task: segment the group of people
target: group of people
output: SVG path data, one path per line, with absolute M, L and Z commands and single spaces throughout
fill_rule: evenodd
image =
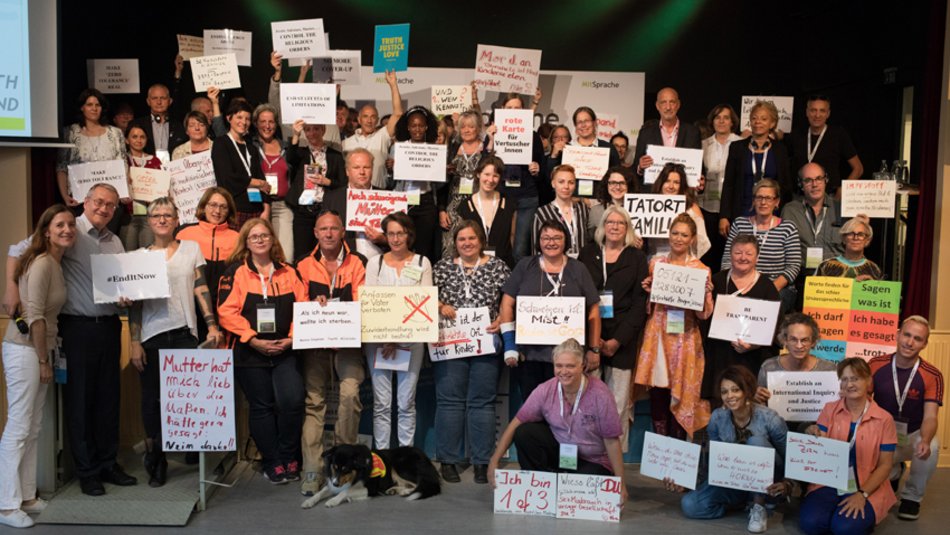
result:
M 279 110 L 282 60 L 275 52 L 268 102 L 255 106 L 234 96 L 222 115 L 216 87 L 194 100 L 182 124 L 169 118 L 170 91 L 159 83 L 148 89 L 149 115 L 120 129 L 109 124 L 106 98 L 93 88 L 80 94 L 78 123 L 68 128 L 57 177 L 63 201 L 42 214 L 32 237 L 10 248 L 4 308 L 14 317 L 3 343 L 4 368 L 11 404 L 0 448 L 0 523 L 25 527 L 46 503 L 35 494 L 36 437 L 58 335 L 69 364 L 64 404 L 72 454 L 83 493 L 97 497 L 108 484 L 136 484 L 117 463 L 121 313 L 129 316 L 132 364 L 141 374 L 146 470 L 152 487 L 166 483 L 168 462 L 162 449 L 157 352 L 167 348 L 222 347 L 233 349 L 236 381 L 248 400 L 250 428 L 266 479 L 277 485 L 298 480 L 305 496 L 322 488 L 323 433 L 328 393 L 338 383 L 339 403 L 334 442 L 356 443 L 361 411 L 359 388 L 368 376 L 373 386 L 373 435 L 376 448 L 413 445 L 416 431 L 416 383 L 427 358 L 425 344 L 368 344 L 358 349 L 293 350 L 293 302 L 358 301 L 362 286 L 437 286 L 439 316 L 452 319 L 459 308 L 488 307 L 496 346 L 491 355 L 432 362 L 436 391 L 436 453 L 444 480 L 458 483 L 460 469 L 470 462 L 476 483 L 488 483 L 513 442 L 522 468 L 624 476 L 623 461 L 635 400 L 647 396 L 654 432 L 683 440 L 713 440 L 771 447 L 783 458 L 787 423 L 767 407 L 769 371 L 838 370 L 843 398 L 829 405 L 809 432 L 851 442 L 854 489 L 807 488 L 800 519 L 805 532 L 868 532 L 893 504 L 898 461 L 912 459 L 899 516 L 915 519 L 926 483 L 936 467 L 936 413 L 943 397 L 941 372 L 919 357 L 930 333 L 926 319 L 911 316 L 901 325 L 896 355 L 833 364 L 811 354 L 820 337 L 816 321 L 797 312 L 805 274 L 881 280 L 884 272 L 863 254 L 873 235 L 867 218 L 841 219 L 835 198 L 844 161 L 860 179 L 862 168 L 845 131 L 826 125 L 831 103 L 824 96 L 807 99 L 808 132 L 783 135 L 772 103 L 756 102 L 743 133 L 733 108 L 721 104 L 710 113 L 705 141 L 697 127 L 678 118 L 679 94 L 669 87 L 657 93 L 659 119 L 642 126 L 634 150 L 622 134 L 607 143 L 597 139 L 595 110 L 583 106 L 573 113 L 573 127 L 542 124 L 528 165 L 508 165 L 494 154 L 495 125 L 486 125 L 476 94 L 472 110 L 440 119 L 422 105 L 404 110 L 395 73 L 386 73 L 394 112 L 383 122 L 371 103 L 356 111 L 359 128 L 349 131 L 350 108 L 340 100 L 337 125 L 283 124 Z M 150 168 L 209 150 L 218 186 L 206 190 L 196 209 L 197 223 L 182 224 L 173 197 L 144 204 L 120 197 L 113 186 L 98 183 L 80 200 L 68 189 L 68 164 L 113 159 Z M 164 252 L 171 291 L 167 299 L 98 304 L 93 301 L 91 255 L 141 249 Z M 782 302 L 782 319 L 775 347 L 705 339 L 710 317 L 721 294 Z M 523 296 L 584 298 L 585 336 L 552 347 L 516 343 L 517 298 Z M 697 518 L 721 517 L 729 507 L 751 503 L 749 530 L 765 531 L 768 506 L 793 488 L 779 472 L 767 495 L 750 495 L 704 484 L 683 497 L 684 514 Z M 686 196 L 686 210 L 671 221 L 668 238 L 641 238 L 623 204 L 624 196 L 650 187 L 654 193 Z M 648 303 L 657 264 L 691 267 L 707 273 L 702 311 Z M 445 184 L 405 181 L 393 176 L 393 142 L 448 144 Z M 411 207 L 384 217 L 380 228 L 346 229 L 347 190 L 406 190 Z M 576 170 L 560 160 L 566 144 L 609 147 L 611 164 L 591 199 L 578 197 Z M 689 186 L 683 165 L 666 164 L 652 185 L 642 184 L 650 144 L 704 149 L 704 173 L 698 188 Z M 502 366 L 511 367 L 524 403 L 496 445 L 494 435 L 496 390 Z M 541 91 L 532 96 L 502 95 L 493 107 L 536 107 Z M 408 369 L 394 372 L 374 363 L 409 353 Z

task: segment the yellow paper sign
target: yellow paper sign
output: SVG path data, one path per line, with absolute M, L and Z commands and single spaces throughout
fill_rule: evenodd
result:
M 842 309 L 847 310 L 851 308 L 851 302 L 853 279 L 834 277 L 807 277 L 805 285 L 804 303 L 808 307 Z

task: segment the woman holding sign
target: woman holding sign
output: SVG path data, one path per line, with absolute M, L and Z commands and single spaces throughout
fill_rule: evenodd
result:
M 850 443 L 848 489 L 837 489 L 811 484 L 800 508 L 800 528 L 806 535 L 816 535 L 828 533 L 866 534 L 887 517 L 888 510 L 897 502 L 889 477 L 897 444 L 897 432 L 893 417 L 870 398 L 869 392 L 872 385 L 870 366 L 862 358 L 848 358 L 838 363 L 837 370 L 841 387 L 841 400 L 826 404 L 818 420 L 818 436 L 825 437 Z
M 497 156 L 485 156 L 476 169 L 475 192 L 461 203 L 458 208 L 459 217 L 461 221 L 470 220 L 478 224 L 488 239 L 483 244 L 486 253 L 502 260 L 511 268 L 514 264 L 513 246 L 517 224 L 517 204 L 508 195 L 500 193 L 497 189 L 506 167 Z
M 458 220 L 458 208 L 466 196 L 472 195 L 476 170 L 481 160 L 489 151 L 483 136 L 483 119 L 477 111 L 469 110 L 460 115 L 457 122 L 458 139 L 451 142 L 448 149 L 448 153 L 450 160 L 448 181 L 436 192 L 440 224 L 443 230 L 442 239 L 442 257 L 451 257 L 453 243 L 451 230 Z
M 686 209 L 685 213 L 691 217 L 695 223 L 698 230 L 695 241 L 691 248 L 691 255 L 702 258 L 711 247 L 711 243 L 706 233 L 703 214 L 696 198 L 695 190 L 688 185 L 685 168 L 682 164 L 666 163 L 652 186 L 652 192 L 656 194 L 671 195 L 683 195 L 686 199 Z
M 433 361 L 437 402 L 435 420 L 437 443 L 437 456 L 441 463 L 442 478 L 448 482 L 460 482 L 457 466 L 463 459 L 467 436 L 476 483 L 487 483 L 487 467 L 494 442 L 495 410 L 496 391 L 501 361 L 493 346 L 478 356 Z M 480 225 L 472 220 L 462 220 L 455 232 L 455 247 L 458 257 L 452 260 L 443 259 L 436 264 L 434 271 L 435 284 L 439 287 L 439 313 L 444 320 L 456 319 L 458 309 L 487 308 L 489 313 L 484 323 L 490 323 L 484 332 L 495 334 L 500 330 L 498 316 L 502 287 L 511 273 L 507 264 L 498 258 L 485 254 L 486 236 Z
M 701 386 L 705 363 L 699 321 L 708 319 L 713 311 L 712 284 L 707 267 L 690 252 L 696 239 L 697 227 L 693 219 L 684 213 L 674 219 L 670 229 L 670 255 L 654 257 L 650 264 L 649 275 L 643 282 L 643 288 L 648 292 L 652 290 L 653 274 L 658 264 L 666 263 L 705 271 L 707 278 L 703 310 L 699 311 L 652 303 L 652 312 L 648 319 L 638 360 L 635 383 L 650 387 L 651 414 L 655 431 L 659 434 L 682 439 L 707 425 L 710 413 L 709 403 L 701 398 Z
M 884 278 L 883 273 L 878 265 L 864 256 L 864 251 L 871 241 L 873 234 L 869 219 L 865 216 L 860 215 L 851 219 L 842 226 L 840 230 L 844 247 L 844 254 L 824 261 L 818 268 L 816 276 L 844 277 L 853 278 L 857 281 L 880 280 Z
M 437 251 L 439 215 L 434 192 L 439 183 L 409 181 L 397 179 L 395 191 L 419 192 L 418 203 L 410 205 L 408 213 L 412 219 L 417 232 L 415 251 L 433 261 L 441 256 L 441 250 Z M 396 123 L 395 136 L 396 142 L 405 142 L 435 144 L 438 134 L 438 122 L 432 112 L 422 106 L 413 106 Z M 395 148 L 394 144 L 390 149 L 390 158 Z M 415 200 L 411 194 L 409 198 Z
M 234 199 L 237 208 L 236 219 L 238 226 L 243 227 L 244 222 L 265 215 L 265 196 L 271 192 L 271 185 L 264 179 L 259 152 L 248 146 L 245 138 L 250 130 L 252 109 L 246 100 L 232 99 L 226 115 L 230 128 L 227 134 L 212 146 L 211 153 L 215 175 L 218 185 L 228 190 Z
M 130 204 L 129 210 L 131 217 L 128 223 L 124 221 L 119 233 L 126 251 L 131 251 L 140 247 L 148 247 L 154 240 L 147 216 L 148 203 L 134 200 Z M 133 179 L 131 175 L 133 168 L 162 169 L 162 162 L 157 156 L 148 154 L 144 151 L 148 138 L 146 132 L 140 126 L 130 125 L 126 133 L 126 139 L 128 146 L 127 167 L 129 174 L 129 184 L 131 190 Z
M 253 112 L 252 119 L 256 134 L 250 142 L 260 157 L 261 169 L 265 180 L 270 186 L 269 209 L 263 217 L 270 220 L 276 229 L 278 240 L 282 243 L 288 259 L 295 259 L 293 232 L 294 215 L 285 201 L 290 185 L 290 180 L 294 173 L 295 163 L 291 163 L 288 151 L 297 148 L 295 144 L 288 143 L 279 136 L 278 110 L 269 103 L 257 105 Z
M 598 225 L 601 223 L 604 213 L 609 206 L 613 205 L 623 208 L 626 195 L 638 192 L 638 183 L 635 175 L 631 169 L 621 166 L 609 168 L 599 184 L 596 194 L 596 202 L 590 208 L 587 235 L 593 239 Z M 635 241 L 632 246 L 642 248 L 642 238 L 635 234 Z

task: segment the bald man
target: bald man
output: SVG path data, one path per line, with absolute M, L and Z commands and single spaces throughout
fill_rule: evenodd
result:
M 701 135 L 698 129 L 693 124 L 681 121 L 677 115 L 681 105 L 678 93 L 674 88 L 666 87 L 657 92 L 656 108 L 660 117 L 657 123 L 649 122 L 643 125 L 638 135 L 634 160 L 637 164 L 637 173 L 642 176 L 645 169 L 653 165 L 653 159 L 646 154 L 648 145 L 660 145 L 670 147 L 701 149 Z

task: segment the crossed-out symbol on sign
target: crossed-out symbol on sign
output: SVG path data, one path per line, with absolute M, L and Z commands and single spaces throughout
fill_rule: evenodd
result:
M 430 300 L 431 296 L 427 296 L 422 301 L 417 304 L 413 302 L 409 295 L 404 297 L 410 308 L 409 314 L 405 316 L 402 322 L 404 324 L 408 322 L 417 312 L 424 317 L 430 323 L 434 320 L 421 308 Z

